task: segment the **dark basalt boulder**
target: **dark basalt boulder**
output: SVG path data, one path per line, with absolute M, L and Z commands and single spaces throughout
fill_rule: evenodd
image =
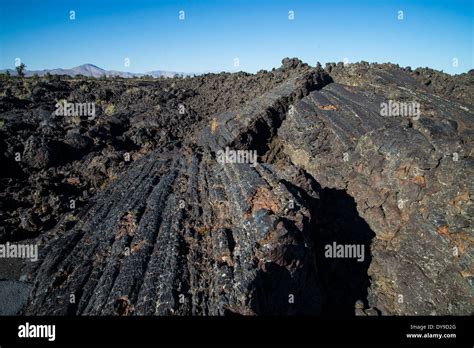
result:
M 42 169 L 50 167 L 56 165 L 58 160 L 59 154 L 59 148 L 57 142 L 51 140 L 45 137 L 37 137 L 32 135 L 27 139 L 23 153 L 23 158 L 25 163 L 31 167 L 37 169 Z

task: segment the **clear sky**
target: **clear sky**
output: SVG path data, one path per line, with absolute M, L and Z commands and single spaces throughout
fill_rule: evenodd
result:
M 311 65 L 334 61 L 348 61 L 391 62 L 413 67 L 426 66 L 450 73 L 461 73 L 473 68 L 473 0 L 363 0 L 359 1 L 337 0 L 196 0 L 192 1 L 136 0 L 0 0 L 0 68 L 14 68 L 16 58 L 20 58 L 32 70 L 56 68 L 69 68 L 86 63 L 91 63 L 108 70 L 139 72 L 154 70 L 167 70 L 183 72 L 226 71 L 242 70 L 251 72 L 280 66 L 283 57 L 297 57 Z M 185 20 L 179 20 L 179 10 L 184 10 Z M 234 58 L 239 58 L 240 67 L 234 67 Z M 70 10 L 75 11 L 75 20 L 70 20 Z M 294 11 L 294 20 L 289 20 L 289 11 Z M 130 58 L 130 67 L 125 66 L 125 58 Z M 399 11 L 403 11 L 403 20 L 398 19 Z M 457 58 L 458 66 L 453 66 L 453 58 Z

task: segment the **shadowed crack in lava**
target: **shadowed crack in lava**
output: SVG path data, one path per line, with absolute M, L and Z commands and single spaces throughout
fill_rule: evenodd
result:
M 318 268 L 321 281 L 325 290 L 325 299 L 322 310 L 322 315 L 354 315 L 354 303 L 358 300 L 366 301 L 368 289 L 370 285 L 370 279 L 367 272 L 372 259 L 370 250 L 372 240 L 375 234 L 364 220 L 359 216 L 354 199 L 343 190 L 325 188 L 320 191 L 320 204 L 318 208 L 319 214 L 316 215 L 319 220 L 315 224 L 314 236 Z M 335 242 L 339 245 L 364 245 L 364 260 L 360 263 L 357 258 L 325 258 L 325 246 L 333 244 Z
M 258 294 L 261 306 L 253 308 L 259 314 L 318 314 L 324 316 L 353 316 L 356 301 L 361 300 L 367 308 L 367 298 L 370 281 L 368 274 L 368 269 L 372 260 L 371 251 L 371 244 L 375 234 L 363 218 L 359 216 L 354 199 L 346 191 L 328 188 L 322 188 L 309 174 L 304 173 L 310 180 L 312 189 L 319 194 L 319 199 L 312 197 L 303 189 L 283 179 L 284 184 L 291 190 L 297 191 L 304 198 L 311 210 L 311 222 L 308 227 L 314 247 L 314 255 L 317 271 L 314 279 L 298 279 L 298 273 L 292 279 L 286 269 L 275 264 L 271 264 L 266 267 L 266 272 L 259 272 L 256 281 L 260 290 Z M 341 245 L 352 245 L 363 246 L 364 256 L 361 262 L 356 257 L 330 258 L 325 256 L 326 246 L 334 244 Z M 301 282 L 308 284 L 318 280 L 322 289 L 320 308 L 317 304 L 316 294 L 309 291 L 304 291 L 299 294 L 293 294 L 298 300 L 292 305 L 283 305 L 294 288 L 298 288 L 294 283 Z M 308 272 L 298 272 L 304 275 Z

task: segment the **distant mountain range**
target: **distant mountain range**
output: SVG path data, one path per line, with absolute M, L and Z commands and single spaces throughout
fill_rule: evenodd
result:
M 113 76 L 117 76 L 126 78 L 139 77 L 146 75 L 150 75 L 154 77 L 172 77 L 177 74 L 187 76 L 197 75 L 198 74 L 183 73 L 168 71 L 156 70 L 143 73 L 135 73 L 103 69 L 92 64 L 85 64 L 69 69 L 63 69 L 59 68 L 55 69 L 35 70 L 25 70 L 25 76 L 32 76 L 36 74 L 42 76 L 49 72 L 52 75 L 67 75 L 71 76 L 80 75 L 90 77 Z M 16 75 L 16 69 L 4 69 L 0 71 L 2 73 L 9 71 L 12 76 Z

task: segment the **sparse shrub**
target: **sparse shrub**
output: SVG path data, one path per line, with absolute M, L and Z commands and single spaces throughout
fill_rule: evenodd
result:
M 44 79 L 45 77 L 46 81 L 51 82 L 56 82 L 60 81 L 60 75 L 54 74 L 54 75 L 49 73 L 48 71 L 44 76 Z
M 80 91 L 86 93 L 84 92 L 89 92 L 89 87 L 87 83 L 82 83 L 79 88 L 80 88 Z
M 79 116 L 69 116 L 65 118 L 66 123 L 68 123 L 72 125 L 76 126 L 80 125 L 81 121 L 81 117 Z
M 107 104 L 107 106 L 105 108 L 104 112 L 107 116 L 111 116 L 114 113 L 115 109 L 114 105 L 112 104 Z
M 23 63 L 19 64 L 21 65 L 16 66 L 16 71 L 19 78 L 23 79 L 25 75 L 25 71 L 26 65 Z

